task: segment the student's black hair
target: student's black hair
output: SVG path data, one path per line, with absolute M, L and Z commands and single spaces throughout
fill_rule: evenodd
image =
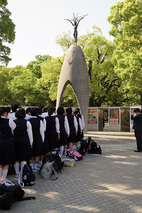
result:
M 134 112 L 140 112 L 142 111 L 138 108 L 136 108 L 135 107 Z
M 38 107 L 37 110 L 38 115 L 40 115 L 42 112 L 42 108 L 40 107 Z
M 16 111 L 15 116 L 16 118 L 21 119 L 25 118 L 26 114 L 25 109 L 21 108 L 18 108 Z
M 64 109 L 61 105 L 60 107 L 58 107 L 57 111 L 57 115 L 63 115 L 64 113 Z
M 46 107 L 44 107 L 43 110 L 43 112 L 48 112 L 48 108 Z
M 38 113 L 37 108 L 31 108 L 31 112 L 30 110 L 32 116 L 37 116 L 37 111 Z
M 81 109 L 77 108 L 74 110 L 74 114 L 76 115 L 81 112 L 80 111 L 80 110 Z
M 68 114 L 72 114 L 72 108 L 71 107 L 67 107 L 66 110 L 67 115 Z
M 10 113 L 11 107 L 5 107 L 7 108 L 7 112 Z
M 20 107 L 16 104 L 12 104 L 11 106 L 12 112 L 16 112 L 17 108 L 18 108 Z
M 44 107 L 44 106 L 40 104 L 39 107 L 43 109 Z
M 31 107 L 27 107 L 29 108 L 26 108 L 26 114 L 30 112 L 31 111 Z
M 2 115 L 6 112 L 7 112 L 7 108 L 5 107 L 0 107 L 0 119 Z
M 48 111 L 48 115 L 51 116 L 53 114 L 54 110 L 54 108 L 53 107 L 49 107 Z

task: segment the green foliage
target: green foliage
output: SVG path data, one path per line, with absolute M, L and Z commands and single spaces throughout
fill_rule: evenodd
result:
M 6 65 L 8 64 L 8 63 L 11 59 L 9 57 L 10 52 L 10 48 L 9 47 L 4 44 L 6 43 L 12 43 L 15 39 L 15 26 L 11 19 L 10 20 L 10 15 L 11 15 L 10 11 L 6 8 L 7 2 L 6 0 L 1 0 L 0 3 L 0 62 Z
M 4 104 L 2 105 L 9 104 L 10 102 L 12 97 L 12 93 L 8 87 L 8 85 L 10 80 L 10 76 L 9 71 L 10 69 L 1 66 L 0 69 L 0 104 Z
M 68 33 L 63 33 L 62 35 L 58 35 L 56 38 L 56 42 L 60 47 L 61 45 L 61 47 L 64 53 L 65 52 L 66 52 L 71 45 L 74 44 L 75 44 L 73 38 L 71 37 L 71 33 L 69 30 Z
M 138 0 L 124 0 L 124 2 L 118 2 L 111 8 L 111 12 L 108 21 L 113 25 L 109 34 L 115 37 L 113 42 L 106 40 L 101 31 L 100 28 L 94 25 L 91 33 L 78 37 L 78 45 L 80 45 L 84 53 L 86 60 L 88 71 L 89 69 L 89 60 L 92 60 L 92 66 L 90 84 L 90 106 L 115 106 L 138 105 L 142 104 L 142 85 L 141 87 L 142 78 L 142 1 Z M 0 67 L 0 104 L 8 104 L 17 103 L 21 105 L 49 105 L 56 106 L 57 91 L 60 74 L 65 55 L 61 57 L 52 57 L 48 55 L 35 55 L 35 61 L 31 61 L 26 67 L 18 66 L 12 68 Z M 78 106 L 77 101 L 72 86 L 68 85 L 65 90 L 61 102 L 62 106 Z M 60 45 L 65 53 L 71 45 L 75 43 L 70 31 L 56 37 L 56 43 Z M 0 6 L 5 4 L 6 5 L 8 1 L 0 1 Z M 12 41 L 12 38 L 6 37 L 7 41 Z
M 138 102 L 138 103 L 142 104 L 142 88 L 141 84 L 142 80 L 142 1 L 138 0 L 125 0 L 124 2 L 120 2 L 116 3 L 116 5 L 111 8 L 111 13 L 109 17 L 108 16 L 108 21 L 113 25 L 110 32 L 110 35 L 114 36 L 114 40 L 115 50 L 112 57 L 112 61 L 114 66 L 115 73 L 122 79 L 123 83 L 123 90 L 128 92 L 132 98 L 131 94 L 138 94 L 136 95 L 140 98 Z M 128 100 L 129 102 L 129 98 L 128 96 Z

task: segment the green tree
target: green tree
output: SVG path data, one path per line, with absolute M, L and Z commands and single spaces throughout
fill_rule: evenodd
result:
M 113 43 L 105 39 L 105 38 L 97 28 L 97 35 L 96 32 L 96 27 L 94 27 L 94 33 L 90 36 L 92 37 L 88 38 L 85 44 L 84 52 L 87 60 L 92 60 L 92 74 L 90 84 L 90 102 L 89 106 L 104 106 L 109 104 L 118 105 L 120 104 L 120 100 L 118 94 L 116 97 L 116 92 L 118 93 L 120 86 L 121 86 L 121 82 L 117 75 L 114 72 L 114 68 L 112 63 L 111 62 L 111 57 L 114 50 L 114 48 Z M 111 103 L 110 101 L 111 98 Z
M 141 84 L 142 80 L 142 0 L 124 0 L 124 2 L 118 2 L 113 6 L 111 8 L 110 15 L 108 18 L 109 23 L 113 25 L 110 31 L 110 35 L 114 36 L 114 40 L 115 50 L 112 57 L 112 61 L 114 66 L 115 73 L 121 78 L 125 95 L 125 101 L 128 103 L 133 104 L 133 103 L 142 105 L 142 88 Z
M 30 70 L 34 73 L 37 78 L 41 78 L 41 65 L 46 61 L 49 59 L 51 59 L 51 56 L 47 55 L 44 55 L 40 56 L 42 55 L 39 55 L 35 56 L 36 60 L 34 61 L 29 62 L 27 66 L 25 67 Z
M 7 65 L 8 63 L 11 59 L 9 57 L 10 52 L 10 48 L 4 44 L 8 43 L 8 44 L 13 42 L 15 39 L 15 26 L 11 19 L 10 18 L 11 13 L 6 7 L 8 3 L 7 4 L 7 0 L 0 0 L 0 62 L 3 64 Z
M 6 67 L 0 66 L 0 105 L 4 105 L 12 103 L 11 102 L 12 97 L 12 93 L 11 91 L 8 87 L 8 86 L 10 79 L 9 71 L 10 69 Z

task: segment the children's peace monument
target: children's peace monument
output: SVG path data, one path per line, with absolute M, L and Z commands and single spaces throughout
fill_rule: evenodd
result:
M 87 67 L 83 51 L 79 45 L 77 45 L 77 28 L 79 23 L 81 19 L 82 19 L 87 15 L 81 16 L 79 17 L 74 15 L 73 19 L 67 19 L 74 27 L 74 37 L 76 45 L 72 45 L 68 50 L 65 57 L 61 71 L 60 75 L 59 84 L 58 82 L 57 102 L 56 107 L 58 108 L 60 105 L 62 96 L 65 89 L 69 83 L 72 87 L 75 93 L 81 113 L 84 117 L 86 129 L 85 129 L 87 132 L 87 120 L 88 116 L 89 98 L 89 83 Z

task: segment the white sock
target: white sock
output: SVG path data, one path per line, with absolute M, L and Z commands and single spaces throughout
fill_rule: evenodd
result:
M 3 182 L 5 183 L 6 182 L 6 178 L 7 176 L 8 170 L 2 170 Z
M 42 164 L 42 160 L 39 160 L 38 166 L 40 167 Z
M 61 146 L 60 149 L 60 155 L 62 156 L 63 155 L 64 147 L 65 146 Z
M 14 166 L 16 174 L 19 174 L 19 163 L 15 163 Z
M 80 140 L 77 144 L 77 147 L 80 147 Z
M 34 169 L 37 169 L 38 164 L 36 162 L 35 165 Z
M 0 180 L 2 180 L 2 168 L 0 168 Z

